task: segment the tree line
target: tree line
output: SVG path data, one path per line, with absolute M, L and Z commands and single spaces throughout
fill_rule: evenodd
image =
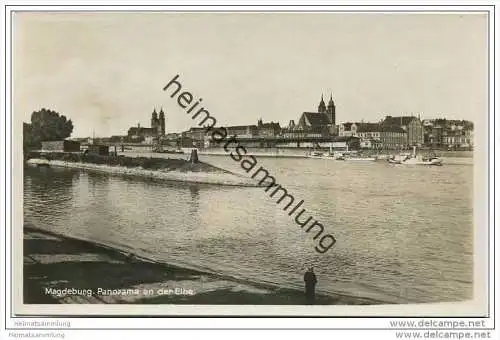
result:
M 62 140 L 70 136 L 74 127 L 71 120 L 55 111 L 43 108 L 41 110 L 32 112 L 30 123 L 23 123 L 23 150 L 36 150 L 41 148 L 41 141 L 47 141 Z

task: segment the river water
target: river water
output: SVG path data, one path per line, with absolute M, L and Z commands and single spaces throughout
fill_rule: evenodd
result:
M 258 161 L 298 200 L 303 200 L 308 212 L 325 226 L 325 230 L 336 237 L 338 243 L 323 255 L 313 250 L 316 243 L 261 188 L 249 188 L 186 184 L 120 176 L 80 170 L 28 167 L 24 168 L 24 222 L 52 231 L 109 245 L 160 261 L 213 272 L 254 282 L 269 283 L 284 287 L 302 289 L 302 276 L 307 265 L 314 265 L 318 278 L 318 291 L 366 297 L 392 303 L 412 303 L 458 301 L 472 298 L 473 276 L 473 216 L 472 207 L 473 173 L 472 158 L 446 159 L 443 167 L 396 166 L 381 162 L 346 162 L 316 159 L 262 158 Z M 242 173 L 238 163 L 226 156 L 202 156 L 200 160 Z

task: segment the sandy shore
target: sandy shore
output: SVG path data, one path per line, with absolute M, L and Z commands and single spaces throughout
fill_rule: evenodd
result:
M 24 226 L 24 304 L 91 303 L 166 304 L 238 304 L 261 305 L 298 305 L 305 304 L 304 293 L 300 291 L 251 283 L 154 262 L 104 246 L 55 234 L 30 226 Z M 315 304 L 327 305 L 331 304 L 354 305 L 381 304 L 381 302 L 355 297 L 318 295 Z

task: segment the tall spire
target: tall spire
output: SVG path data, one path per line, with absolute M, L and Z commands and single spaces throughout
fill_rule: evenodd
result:
M 326 111 L 328 114 L 328 119 L 330 123 L 330 124 L 335 125 L 335 105 L 333 99 L 333 95 L 332 92 L 329 100 L 328 107 Z
M 159 115 L 159 134 L 160 136 L 164 136 L 165 134 L 165 117 L 164 112 L 162 107 L 161 107 Z
M 323 113 L 326 112 L 326 107 L 323 97 L 323 93 L 321 96 L 321 100 L 319 105 L 318 107 L 318 111 L 319 113 Z

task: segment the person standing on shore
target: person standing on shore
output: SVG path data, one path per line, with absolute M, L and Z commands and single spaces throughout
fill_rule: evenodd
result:
M 315 287 L 317 283 L 317 279 L 313 269 L 313 267 L 309 267 L 309 268 L 304 275 L 305 288 L 305 292 L 306 300 L 307 304 L 314 304 L 315 296 Z

